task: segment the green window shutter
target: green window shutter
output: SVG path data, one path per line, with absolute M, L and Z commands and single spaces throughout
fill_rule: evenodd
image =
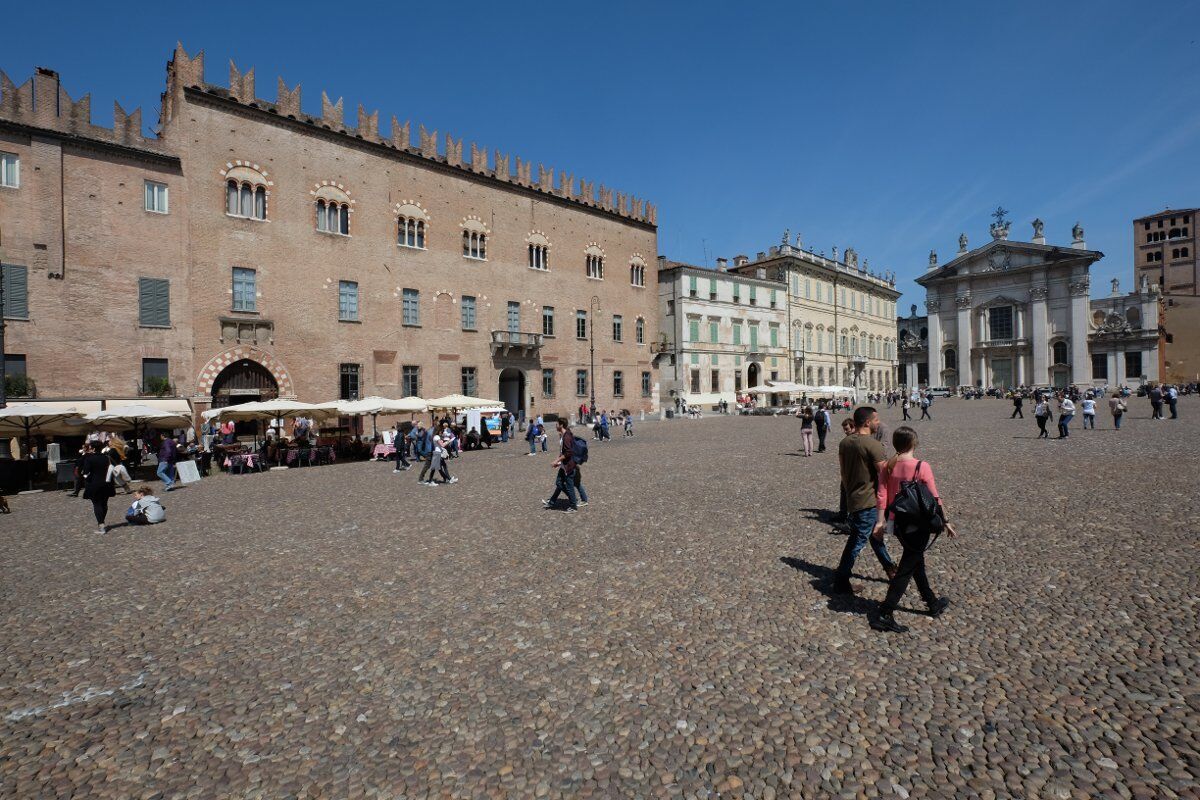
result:
M 697 276 L 689 276 L 689 292 L 693 295 L 697 293 Z
M 169 279 L 139 278 L 139 325 L 146 327 L 170 327 L 169 298 Z
M 749 297 L 752 303 L 756 300 L 756 286 L 752 285 L 749 288 Z
M 699 353 L 691 353 L 690 357 L 692 365 L 698 365 L 699 361 Z
M 709 289 L 710 295 L 716 295 L 717 291 L 717 283 L 715 279 L 709 278 Z
M 714 353 L 711 356 L 711 366 L 718 366 L 718 355 Z
M 758 343 L 758 327 L 753 324 L 750 328 L 750 347 L 752 351 L 757 351 Z
M 772 327 L 770 330 L 770 343 L 772 347 L 778 347 L 778 328 Z
M 28 301 L 28 271 L 26 267 L 8 264 L 1 266 L 4 289 L 4 299 L 3 316 L 8 318 L 25 319 L 29 318 Z
M 735 324 L 733 328 L 733 345 L 742 345 L 742 329 L 740 324 Z
M 717 343 L 719 340 L 718 329 L 718 323 L 714 322 L 710 322 L 709 325 L 710 341 L 713 343 Z
M 696 320 L 689 320 L 689 341 L 694 342 L 699 341 L 699 322 Z

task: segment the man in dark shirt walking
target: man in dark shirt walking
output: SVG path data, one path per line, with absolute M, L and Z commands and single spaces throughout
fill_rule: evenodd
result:
M 558 468 L 554 491 L 550 498 L 542 502 L 545 507 L 550 508 L 556 503 L 560 494 L 565 494 L 569 504 L 566 510 L 569 514 L 578 512 L 574 480 L 577 467 L 574 460 L 574 437 L 566 421 L 560 417 L 557 422 L 557 429 L 561 439 L 560 456 L 553 462 L 553 466 Z
M 880 423 L 875 408 L 864 406 L 855 410 L 853 419 L 856 431 L 841 441 L 838 449 L 842 487 L 847 505 L 847 521 L 850 533 L 835 574 L 833 589 L 836 593 L 848 594 L 856 591 L 850 582 L 853 566 L 862 549 L 869 543 L 889 579 L 895 574 L 896 566 L 883 541 L 877 541 L 871 535 L 877 521 L 876 494 L 880 472 L 886 463 L 882 447 L 873 435 Z
M 1013 403 L 1014 409 L 1010 419 L 1019 417 L 1023 419 L 1023 396 L 1018 393 L 1013 396 Z

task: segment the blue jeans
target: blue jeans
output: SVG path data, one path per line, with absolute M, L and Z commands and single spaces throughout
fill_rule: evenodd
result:
M 1123 414 L 1118 414 L 1113 416 L 1115 430 L 1116 429 L 1120 430 Z
M 569 476 L 560 468 L 557 474 L 555 488 L 553 493 L 549 499 L 551 503 L 556 502 L 561 492 L 565 493 L 571 508 L 577 507 L 574 480 L 574 475 Z
M 573 484 L 578 494 L 580 502 L 588 503 L 588 496 L 582 483 L 581 472 L 580 468 L 577 466 L 573 474 Z
M 875 507 L 851 512 L 847 515 L 847 522 L 851 530 L 835 574 L 835 583 L 842 584 L 849 582 L 855 561 L 868 542 L 882 566 L 888 569 L 894 567 L 895 563 L 888 552 L 884 542 L 876 540 L 870 535 L 878 519 L 878 512 Z
M 537 437 L 529 438 L 529 442 L 530 454 L 532 455 L 536 453 Z
M 166 488 L 171 488 L 174 483 L 173 475 L 174 469 L 174 465 L 167 462 L 160 461 L 157 467 L 156 473 L 160 480 L 162 480 Z
M 1059 429 L 1060 437 L 1067 437 L 1069 434 L 1069 430 L 1068 426 L 1074 415 L 1071 414 L 1060 415 L 1059 422 Z

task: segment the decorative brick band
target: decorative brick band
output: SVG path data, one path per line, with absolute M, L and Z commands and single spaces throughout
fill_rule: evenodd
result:
M 212 358 L 201 371 L 197 383 L 197 395 L 210 396 L 216 378 L 229 366 L 241 360 L 250 360 L 259 364 L 269 371 L 276 381 L 280 396 L 294 396 L 293 384 L 287 369 L 278 359 L 267 352 L 251 345 L 238 345 Z

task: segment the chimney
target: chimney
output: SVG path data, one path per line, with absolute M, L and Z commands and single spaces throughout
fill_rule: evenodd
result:
M 666 269 L 667 265 L 667 258 L 663 255 L 657 255 L 658 268 L 660 271 Z
M 726 258 L 720 257 L 716 259 L 717 268 L 719 272 L 726 272 L 728 268 L 728 262 Z
M 734 257 L 734 266 L 736 267 L 745 266 L 748 262 L 748 257 L 743 254 L 739 254 Z
M 774 257 L 778 255 L 781 249 L 777 246 L 771 246 L 769 249 L 769 256 Z
M 765 260 L 766 254 L 765 252 L 761 251 L 760 250 L 757 254 L 756 261 L 760 261 Z

